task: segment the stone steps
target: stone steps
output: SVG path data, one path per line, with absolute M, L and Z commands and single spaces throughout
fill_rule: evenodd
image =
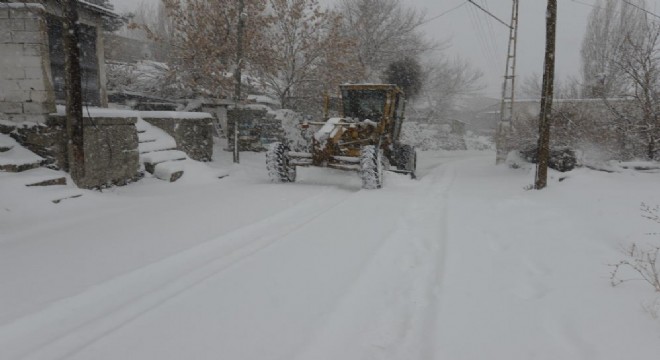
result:
M 11 172 L 22 172 L 37 168 L 44 164 L 46 160 L 21 146 L 12 138 L 9 136 L 4 134 L 0 134 L 0 148 L 2 149 L 0 152 L 0 171 Z
M 28 187 L 41 186 L 66 185 L 67 181 L 65 174 L 61 171 L 52 170 L 47 168 L 40 167 L 38 168 L 28 170 L 12 175 L 12 181 L 18 184 L 21 184 Z
M 17 173 L 0 172 L 0 183 L 5 195 L 21 200 L 9 200 L 10 205 L 14 201 L 24 201 L 22 200 L 52 202 L 56 204 L 66 199 L 71 199 L 81 197 L 84 191 L 68 184 L 68 176 L 63 172 L 42 167 L 40 168 L 32 169 Z
M 144 154 L 156 151 L 176 150 L 176 143 L 172 144 L 171 142 L 166 139 L 160 139 L 151 142 L 141 143 L 137 146 L 140 151 L 140 154 Z
M 187 156 L 184 152 L 177 150 L 166 150 L 164 151 L 160 151 L 147 153 L 143 155 L 141 159 L 145 166 L 146 171 L 152 174 L 156 174 L 156 169 L 159 164 L 165 163 L 169 163 L 186 160 Z
M 4 151 L 0 152 L 0 182 L 13 193 L 20 193 L 24 191 L 25 187 L 31 187 L 30 194 L 41 194 L 48 198 L 52 201 L 73 196 L 82 196 L 82 193 L 77 189 L 73 189 L 67 185 L 67 177 L 64 172 L 41 167 L 47 161 L 23 147 L 12 138 L 7 135 L 0 134 L 0 146 Z
M 158 138 L 159 137 L 154 134 L 150 134 L 145 131 L 143 132 L 138 132 L 138 143 L 142 143 L 153 142 L 157 140 Z
M 138 133 L 140 160 L 144 165 L 144 170 L 159 179 L 171 182 L 178 180 L 184 173 L 184 162 L 189 157 L 182 151 L 177 150 L 177 145 L 175 140 L 167 133 L 139 118 L 136 126 Z

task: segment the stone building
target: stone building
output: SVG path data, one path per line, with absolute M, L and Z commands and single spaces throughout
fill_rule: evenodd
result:
M 61 5 L 55 0 L 43 0 L 38 3 L 28 2 L 0 2 L 0 133 L 8 134 L 22 145 L 45 159 L 44 165 L 62 170 L 68 170 L 66 121 L 63 115 L 63 108 L 56 105 L 65 103 L 64 64 L 62 13 Z M 139 178 L 140 160 L 139 140 L 136 125 L 140 117 L 160 124 L 167 129 L 174 128 L 173 136 L 177 138 L 177 148 L 190 152 L 190 158 L 209 161 L 212 155 L 211 121 L 203 119 L 186 120 L 184 115 L 126 112 L 98 109 L 108 106 L 104 49 L 104 22 L 110 18 L 116 20 L 120 17 L 107 9 L 86 1 L 78 0 L 78 7 L 81 26 L 81 69 L 84 107 L 83 134 L 84 161 L 83 178 L 76 180 L 78 187 L 93 188 L 126 183 Z M 176 122 L 185 122 L 181 127 Z M 164 121 L 158 117 L 171 119 Z
M 4 119 L 14 122 L 45 122 L 49 113 L 55 112 L 55 104 L 64 104 L 64 57 L 62 41 L 62 15 L 61 6 L 54 0 L 48 0 L 40 3 L 20 2 L 10 2 L 0 3 L 0 112 Z M 79 1 L 79 9 L 82 35 L 81 46 L 81 59 L 83 96 L 86 104 L 93 106 L 107 106 L 107 96 L 105 86 L 104 50 L 103 41 L 103 17 L 119 17 L 105 8 L 83 1 Z

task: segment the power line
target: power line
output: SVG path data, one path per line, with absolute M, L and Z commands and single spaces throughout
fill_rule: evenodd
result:
M 428 23 L 446 15 L 456 10 L 457 10 L 465 5 L 466 5 L 469 0 L 466 0 L 460 4 L 450 9 L 445 11 L 440 14 L 428 19 L 421 23 L 419 24 L 422 25 Z
M 511 28 L 511 25 L 507 23 L 500 19 L 492 13 L 480 5 L 476 3 L 472 0 L 466 0 L 481 10 L 486 13 L 499 22 L 509 28 Z
M 488 45 L 488 41 L 484 35 L 484 31 L 481 23 L 478 16 L 477 10 L 469 6 L 468 11 L 472 25 L 472 27 L 477 30 L 473 32 L 476 36 L 479 46 L 482 53 L 485 58 L 494 58 Z
M 634 7 L 641 11 L 642 11 L 656 18 L 660 19 L 660 15 L 654 13 L 641 7 L 630 2 L 626 0 L 621 0 L 622 2 L 626 4 Z M 596 9 L 603 9 L 603 7 L 598 5 L 588 3 L 578 0 L 571 0 L 572 2 L 586 6 Z M 658 20 L 655 21 L 653 20 L 649 20 L 655 22 Z M 616 12 L 619 13 L 621 12 Z
M 657 18 L 660 18 L 660 16 L 649 11 L 641 7 L 626 0 L 622 0 L 623 2 L 640 10 L 648 14 Z
M 490 37 L 490 44 L 493 50 L 493 53 L 496 55 L 500 53 L 499 49 L 498 42 L 495 36 L 495 32 L 492 20 L 487 17 L 485 21 L 487 25 L 489 37 Z M 485 8 L 490 11 L 490 10 L 487 4 L 486 0 L 481 0 L 483 3 Z M 499 63 L 497 64 L 501 63 L 501 60 L 494 60 Z M 495 55 L 495 59 L 499 59 L 499 57 Z

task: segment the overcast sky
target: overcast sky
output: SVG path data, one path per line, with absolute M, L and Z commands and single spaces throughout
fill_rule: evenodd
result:
M 421 9 L 431 18 L 462 4 L 459 8 L 426 24 L 424 29 L 429 37 L 440 40 L 451 39 L 451 47 L 444 51 L 444 55 L 458 55 L 469 60 L 472 64 L 484 72 L 485 94 L 497 98 L 501 97 L 501 86 L 504 73 L 508 36 L 508 28 L 489 17 L 465 0 L 402 0 L 404 4 Z M 587 4 L 595 4 L 597 0 L 558 0 L 558 27 L 556 65 L 558 77 L 578 76 L 580 65 L 579 52 L 588 14 L 592 8 Z M 519 80 L 530 74 L 542 72 L 545 41 L 545 13 L 547 2 L 543 0 L 520 0 L 517 71 Z M 508 23 L 511 17 L 512 0 L 474 0 Z M 112 0 L 118 12 L 134 9 L 141 0 Z M 650 10 L 656 12 L 660 7 L 660 0 L 647 0 Z M 322 0 L 323 3 L 332 3 L 333 0 Z M 160 0 L 143 0 L 154 3 Z

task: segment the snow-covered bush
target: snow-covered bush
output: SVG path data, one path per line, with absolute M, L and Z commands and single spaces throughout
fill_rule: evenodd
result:
M 631 245 L 621 251 L 625 255 L 624 259 L 615 264 L 611 265 L 614 268 L 610 278 L 612 286 L 616 286 L 622 283 L 632 280 L 643 280 L 654 288 L 656 292 L 660 292 L 660 264 L 658 261 L 658 256 L 660 253 L 660 246 L 656 245 L 651 245 L 641 246 L 636 243 L 632 243 Z M 620 273 L 624 271 L 630 273 L 632 277 L 621 278 Z
M 649 285 L 654 289 L 656 293 L 660 293 L 660 262 L 658 258 L 660 254 L 660 243 L 656 242 L 643 245 L 634 242 L 621 250 L 625 257 L 617 263 L 611 265 L 613 268 L 610 277 L 611 286 L 615 286 L 633 280 L 637 281 L 641 280 Z M 641 206 L 642 216 L 655 222 L 660 224 L 660 206 L 652 207 L 642 202 Z M 642 303 L 642 309 L 655 319 L 660 318 L 660 297 L 653 300 Z
M 529 169 L 534 165 L 524 157 L 519 151 L 515 150 L 508 153 L 505 162 L 510 168 L 517 169 L 521 168 L 524 169 Z

